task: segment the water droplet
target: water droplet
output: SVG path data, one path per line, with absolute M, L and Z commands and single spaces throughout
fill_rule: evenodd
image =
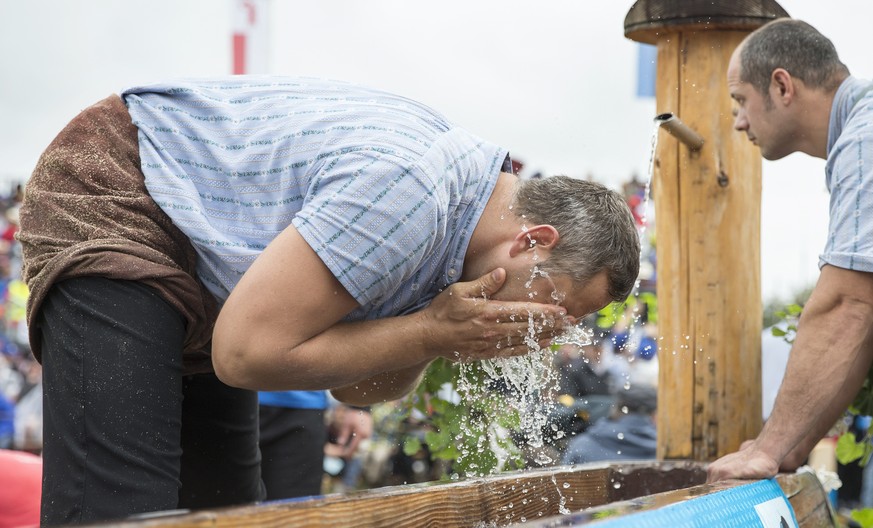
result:
M 619 440 L 623 440 L 625 436 L 623 433 L 619 432 L 617 435 L 617 437 Z
M 570 486 L 571 485 L 567 482 L 564 482 L 562 485 L 562 486 L 564 489 L 568 489 Z
M 621 484 L 620 482 L 616 482 L 613 484 L 613 488 L 616 489 L 617 489 L 621 488 Z

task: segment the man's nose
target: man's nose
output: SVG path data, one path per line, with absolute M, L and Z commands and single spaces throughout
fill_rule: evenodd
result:
M 735 130 L 740 131 L 744 131 L 748 129 L 748 122 L 745 116 L 742 112 L 737 112 L 734 121 L 733 126 Z

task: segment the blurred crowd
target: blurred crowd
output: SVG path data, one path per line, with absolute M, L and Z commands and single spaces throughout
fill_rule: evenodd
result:
M 19 209 L 23 197 L 21 185 L 17 185 L 4 195 L 0 196 L 0 274 L 0 449 L 10 449 L 40 453 L 42 445 L 41 367 L 32 356 L 28 343 L 25 315 L 25 308 L 28 292 L 27 287 L 21 279 L 21 249 L 14 236 L 18 229 Z

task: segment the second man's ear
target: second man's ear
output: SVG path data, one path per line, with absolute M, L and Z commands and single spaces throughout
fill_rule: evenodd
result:
M 795 86 L 794 88 L 793 79 L 788 71 L 781 68 L 776 68 L 771 75 L 771 85 L 776 87 L 778 92 L 777 96 L 781 99 L 786 97 L 790 99 L 794 96 Z

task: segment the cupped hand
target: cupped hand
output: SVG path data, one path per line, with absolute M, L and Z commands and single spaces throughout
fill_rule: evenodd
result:
M 426 309 L 419 312 L 429 346 L 438 355 L 454 361 L 470 361 L 527 354 L 533 346 L 547 346 L 553 337 L 562 333 L 566 327 L 575 323 L 562 306 L 522 301 L 518 302 L 493 300 L 488 298 L 501 289 L 506 278 L 506 271 L 500 268 L 473 281 L 455 283 L 437 296 Z
M 710 464 L 707 469 L 707 483 L 730 479 L 760 479 L 774 477 L 779 472 L 779 462 L 769 455 L 757 448 L 754 442 L 745 442 L 740 450 L 722 457 Z

